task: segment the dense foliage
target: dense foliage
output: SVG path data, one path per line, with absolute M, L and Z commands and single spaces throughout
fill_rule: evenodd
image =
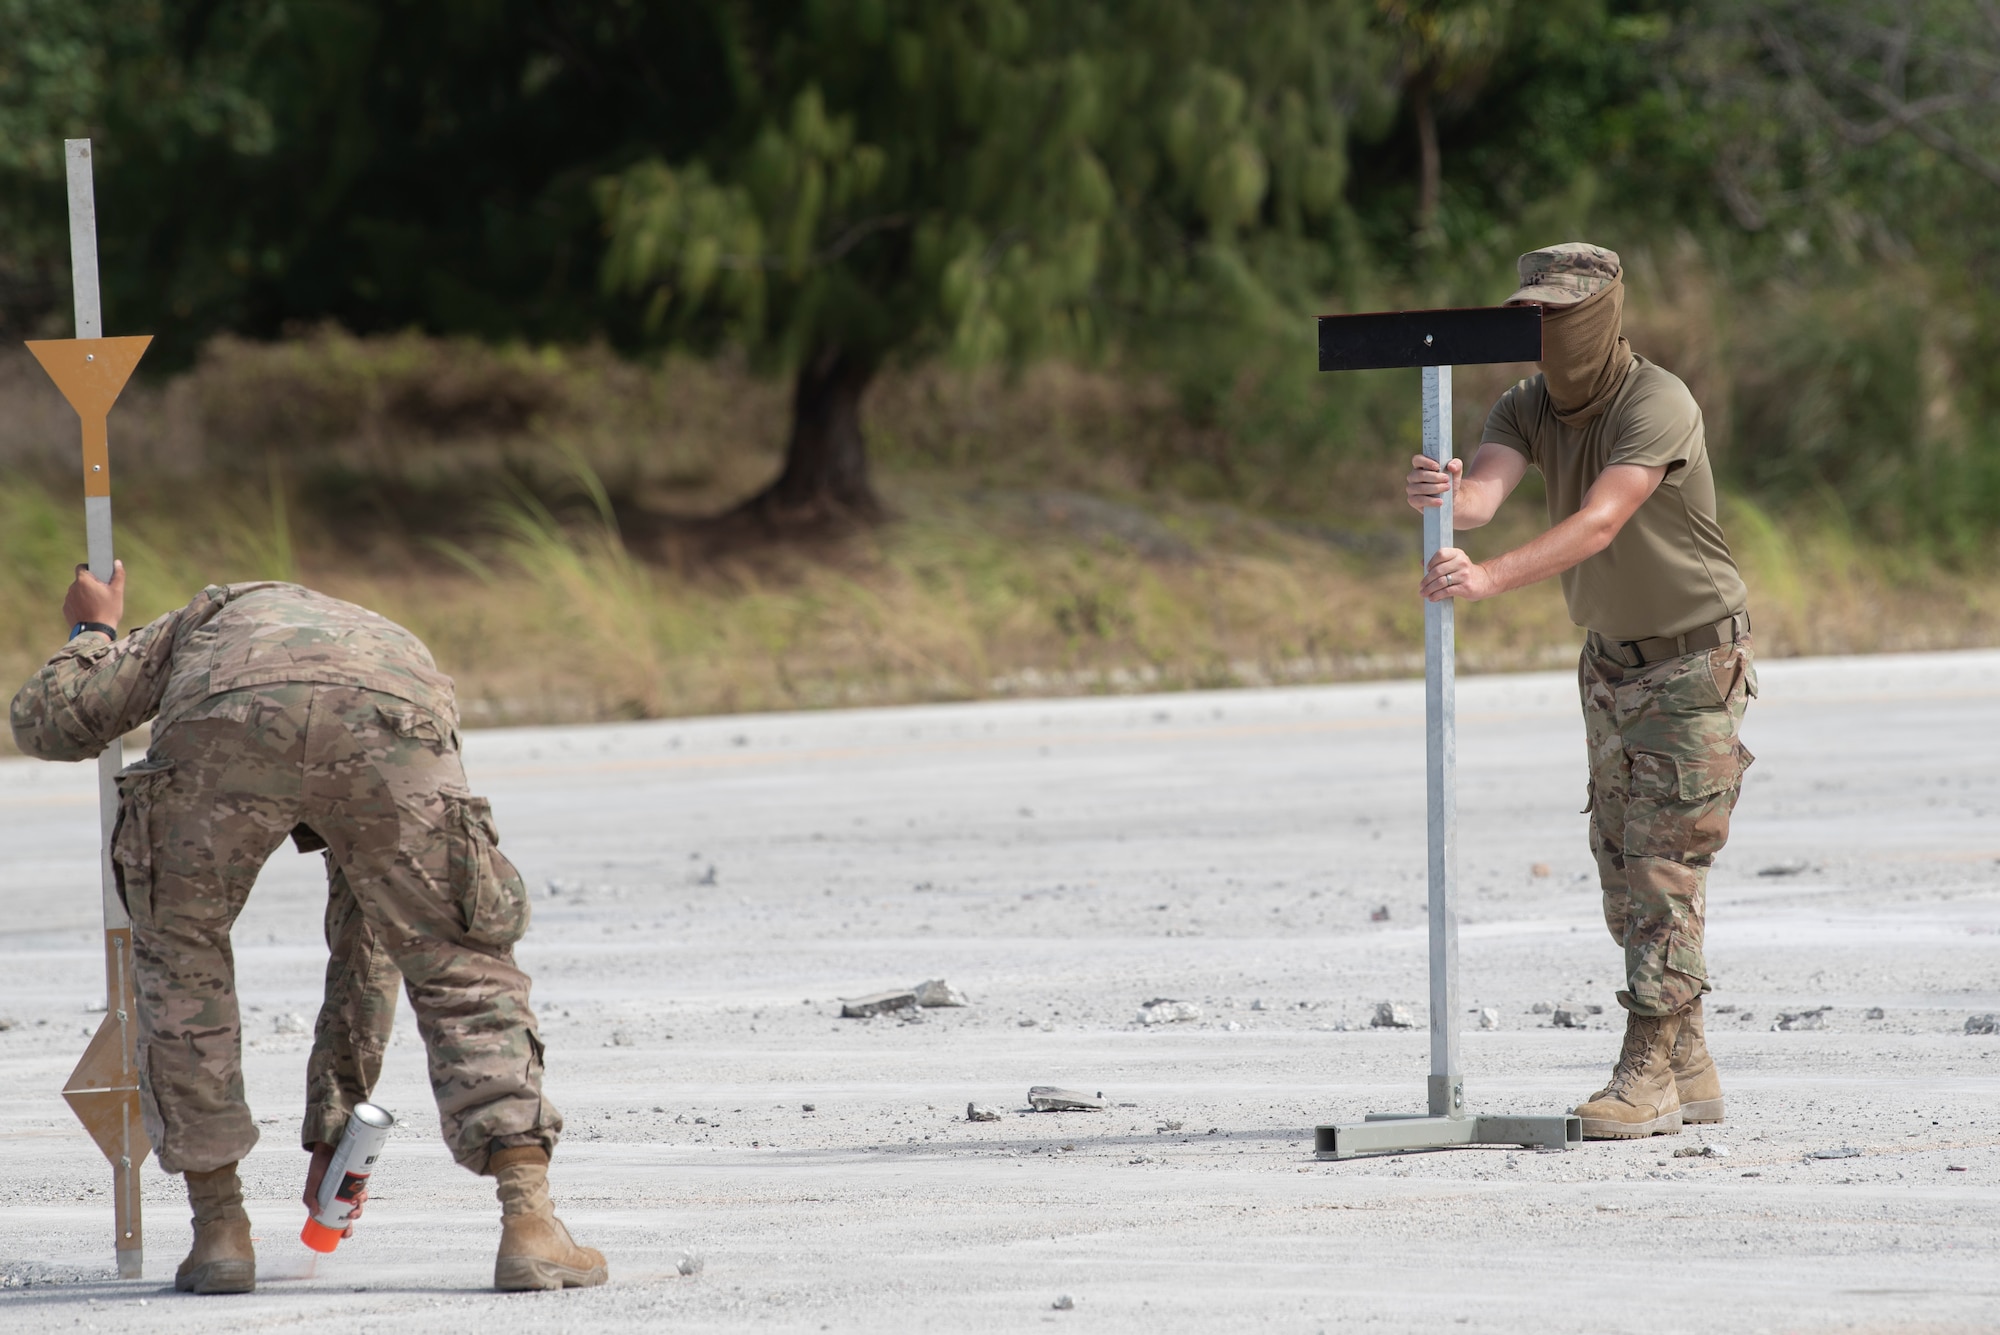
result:
M 416 328 L 512 339 L 742 347 L 797 382 L 791 467 L 763 503 L 769 514 L 871 505 L 857 407 L 873 373 L 891 357 L 1014 361 L 1117 347 L 1175 370 L 1195 403 L 1220 404 L 1251 359 L 1288 355 L 1284 332 L 1326 303 L 1491 299 L 1519 249 L 1579 230 L 1680 257 L 1735 301 L 1720 319 L 1763 355 L 1732 381 L 1733 471 L 1774 496 L 1832 495 L 1887 529 L 1935 518 L 1958 541 L 1974 540 L 2000 507 L 2000 445 L 1985 424 L 2000 401 L 2000 274 L 2000 9 L 1978 0 L 639 0 L 0 0 L 0 327 L 14 336 L 65 324 L 60 138 L 95 137 L 110 327 L 156 331 L 166 367 L 221 329 L 260 337 L 328 318 L 358 331 Z M 1296 385 L 1268 397 L 1272 439 L 1324 435 L 1326 405 L 1285 416 Z M 1943 466 L 1965 481 L 1948 505 L 1927 500 L 1922 479 Z

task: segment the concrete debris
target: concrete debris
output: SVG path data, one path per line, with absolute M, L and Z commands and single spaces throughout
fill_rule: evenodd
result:
M 1035 1028 L 1038 1022 L 1031 1018 L 1024 1017 L 1016 1021 L 1017 1027 L 1024 1028 Z
M 1408 1007 L 1402 1004 L 1389 1001 L 1378 1002 L 1371 1022 L 1371 1027 L 1404 1029 L 1416 1027 L 1416 1023 Z
M 1731 1014 L 1737 1011 L 1737 1007 L 1735 1004 L 1723 1004 L 1711 1008 L 1715 1014 Z
M 816 1104 L 810 1103 L 805 1103 L 801 1105 L 803 1113 L 812 1113 L 816 1112 Z
M 1070 1295 L 1059 1295 L 1052 1305 L 1053 1310 L 1066 1311 L 1073 1310 L 1075 1305 Z
M 1158 1130 L 1166 1132 L 1170 1132 L 1182 1130 L 1184 1126 L 1184 1122 L 1180 1120 L 1165 1120 L 1160 1123 Z
M 1589 1017 L 1593 1012 L 1591 1008 L 1581 1003 L 1566 1001 L 1555 1004 L 1552 1013 L 1552 1022 L 1555 1027 L 1576 1028 L 1583 1028 L 1587 1027 Z
M 914 1009 L 917 1005 L 915 990 L 907 988 L 887 991 L 854 998 L 842 998 L 841 1017 L 846 1018 L 865 1018 L 896 1011 Z
M 1250 1007 L 1251 1011 L 1265 1011 L 1267 1008 L 1261 998 L 1252 1000 Z
M 1809 864 L 1802 860 L 1794 860 L 1760 868 L 1756 875 L 1763 877 L 1789 877 L 1801 874 L 1809 869 Z
M 1964 1165 L 1947 1165 L 1947 1172 L 1965 1172 L 1969 1170 Z
M 705 1266 L 705 1259 L 699 1252 L 683 1251 L 676 1262 L 676 1270 L 682 1277 L 692 1277 L 700 1274 Z
M 1674 1158 L 1725 1158 L 1730 1156 L 1729 1146 L 1718 1144 L 1700 1144 L 1681 1147 L 1675 1151 Z
M 1969 1035 L 1989 1035 L 2000 1034 L 2000 1014 L 1987 1013 L 1971 1015 L 1967 1018 L 1963 1031 Z
M 1239 1031 L 1243 1028 L 1240 1023 L 1234 1020 L 1229 1020 L 1225 1026 L 1226 1031 L 1235 1032 Z
M 1864 1013 L 1864 1019 L 1871 1020 L 1881 1020 L 1885 1018 L 1885 1012 L 1883 1008 L 1879 1007 L 1873 1007 Z
M 1818 1160 L 1829 1160 L 1861 1157 L 1863 1153 L 1861 1149 L 1850 1146 L 1843 1146 L 1819 1150 L 1811 1152 L 1810 1158 Z
M 947 1008 L 966 1007 L 971 1003 L 966 995 L 942 979 L 934 979 L 919 983 L 913 990 L 916 1005 L 925 1008 Z
M 1826 1014 L 1832 1009 L 1829 1005 L 1810 1010 L 1798 1012 L 1781 1012 L 1778 1019 L 1773 1025 L 1773 1029 L 1787 1031 L 1818 1030 L 1825 1028 Z
M 1479 1012 L 1479 1029 L 1488 1031 L 1498 1030 L 1500 1026 L 1500 1017 L 1496 1008 L 1482 1008 Z
M 990 1107 L 969 1102 L 966 1111 L 966 1121 L 971 1122 L 996 1122 L 1002 1119 L 999 1111 Z
M 1195 1003 L 1167 998 L 1154 998 L 1143 1003 L 1136 1017 L 1139 1024 L 1147 1025 L 1199 1021 L 1203 1016 L 1202 1008 Z
M 634 1046 L 634 1040 L 628 1032 L 621 1030 L 613 1033 L 611 1038 L 612 1046 L 625 1047 Z
M 1530 1014 L 1542 1015 L 1551 1014 L 1554 1009 L 1554 1005 L 1547 1001 L 1537 1001 L 1530 1006 Z
M 1544 862 L 1536 862 L 1530 866 L 1530 876 L 1539 879 L 1547 878 L 1553 873 L 1550 865 Z
M 9 1017 L 0 1017 L 0 1032 L 4 1032 L 16 1028 L 17 1022 Z
M 1030 1105 L 1035 1111 L 1103 1111 L 1106 1106 L 1101 1094 L 1094 1098 L 1079 1092 L 1048 1086 L 1034 1086 L 1027 1092 Z
M 289 1035 L 308 1033 L 308 1024 L 299 1014 L 291 1012 L 283 1012 L 273 1017 L 272 1025 L 274 1032 Z
M 1391 914 L 1389 906 L 1384 904 L 1371 911 L 1370 920 L 1374 922 L 1384 922 L 1390 920 Z

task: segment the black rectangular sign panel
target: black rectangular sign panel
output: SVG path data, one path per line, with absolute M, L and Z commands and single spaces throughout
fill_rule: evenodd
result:
M 1319 370 L 1328 371 L 1540 361 L 1542 350 L 1541 307 L 1531 306 L 1464 308 L 1324 316 L 1318 318 Z

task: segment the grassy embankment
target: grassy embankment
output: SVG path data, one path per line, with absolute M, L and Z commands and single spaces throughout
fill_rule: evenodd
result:
M 750 492 L 775 469 L 785 424 L 785 390 L 725 362 L 634 365 L 595 350 L 500 351 L 412 338 L 361 341 L 325 333 L 274 347 L 218 342 L 190 374 L 133 388 L 112 418 L 121 550 L 132 570 L 131 624 L 181 603 L 204 582 L 287 577 L 375 607 L 419 632 L 458 680 L 467 723 L 484 724 L 1349 678 L 1417 671 L 1422 617 L 1413 596 L 1417 522 L 1399 502 L 1402 462 L 1415 442 L 1414 374 L 1351 377 L 1352 384 L 1237 372 L 1205 396 L 1154 378 L 1049 364 L 1017 378 L 925 368 L 886 376 L 868 403 L 880 485 L 897 518 L 878 530 L 805 545 L 720 547 L 636 521 L 641 514 L 709 514 Z M 1751 583 L 1762 653 L 1785 655 L 2000 643 L 2000 595 L 1927 545 L 1864 538 L 1839 500 L 1824 498 L 1780 516 L 1733 491 L 1724 520 Z M 0 674 L 17 681 L 59 640 L 56 604 L 81 539 L 71 468 L 74 419 L 24 355 L 1 355 Z M 1460 638 L 1468 670 L 1560 666 L 1577 644 L 1553 583 L 1463 612 Z M 1702 338 L 1713 315 L 1684 303 L 1634 314 L 1635 344 L 1684 373 L 1707 404 L 1715 447 L 1726 460 L 1744 382 Z M 1458 375 L 1458 440 L 1473 440 L 1487 402 L 1520 368 L 1468 368 Z M 1528 536 L 1541 520 L 1533 478 L 1498 525 L 1466 537 L 1476 555 Z M 1278 346 L 1271 364 L 1310 352 Z

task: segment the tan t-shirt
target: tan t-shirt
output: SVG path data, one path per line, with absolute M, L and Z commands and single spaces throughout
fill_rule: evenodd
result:
M 1680 378 L 1636 355 L 1630 370 L 1607 409 L 1582 427 L 1567 427 L 1557 420 L 1541 375 L 1521 381 L 1502 395 L 1489 415 L 1482 439 L 1520 451 L 1545 475 L 1551 525 L 1577 513 L 1586 492 L 1606 467 L 1616 463 L 1667 467 L 1661 483 L 1604 550 L 1562 574 L 1561 579 L 1572 621 L 1615 641 L 1675 636 L 1745 610 L 1747 594 L 1718 522 L 1716 488 L 1706 449 L 1700 408 Z

